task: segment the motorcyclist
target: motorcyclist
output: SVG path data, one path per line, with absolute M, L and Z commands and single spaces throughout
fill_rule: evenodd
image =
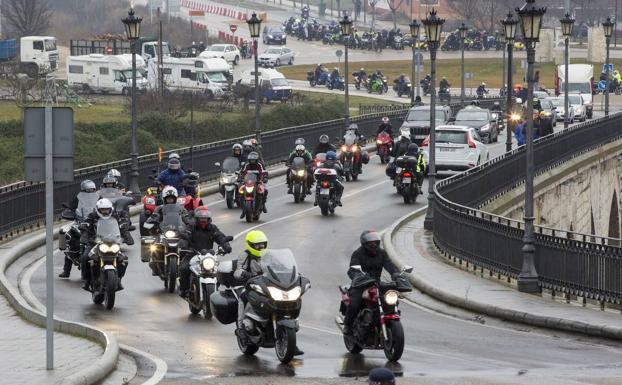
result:
M 240 285 L 245 285 L 248 280 L 263 273 L 260 263 L 261 258 L 267 254 L 268 250 L 268 239 L 264 232 L 258 230 L 254 230 L 247 233 L 245 239 L 246 250 L 238 257 L 236 270 L 234 272 L 234 277 Z M 245 313 L 246 297 L 246 293 L 242 292 L 238 306 L 238 328 L 244 328 L 243 322 Z M 295 355 L 301 355 L 305 353 L 296 347 Z
M 256 138 L 246 139 L 242 144 L 243 146 L 243 159 L 245 163 L 247 160 L 248 155 L 252 152 L 256 152 L 257 153 L 259 157 L 259 161 L 263 167 L 265 165 L 260 148 L 258 142 Z
M 333 87 L 335 87 L 337 81 L 340 77 L 339 67 L 334 67 L 333 71 L 331 73 L 331 82 Z
M 161 192 L 163 204 L 177 204 L 177 200 L 178 196 L 177 190 L 172 186 L 166 186 Z M 162 205 L 159 205 L 152 214 L 147 220 L 148 223 L 153 223 L 159 225 L 163 220 Z M 180 212 L 182 220 L 186 225 L 192 223 L 192 219 L 190 215 L 186 209 L 182 205 L 180 208 Z
M 354 284 L 357 277 L 365 274 L 379 282 L 384 267 L 391 274 L 394 279 L 400 274 L 399 269 L 395 266 L 386 253 L 380 246 L 380 237 L 376 231 L 372 230 L 365 230 L 360 236 L 360 240 L 361 246 L 352 254 L 347 274 L 353 283 L 349 290 L 349 296 L 350 302 L 346 311 L 346 316 L 344 320 L 344 335 L 352 335 L 352 326 L 357 316 L 362 304 L 362 295 L 365 287 L 356 287 Z
M 316 82 L 319 81 L 324 70 L 324 68 L 320 62 L 316 67 L 315 70 L 315 80 Z
M 501 106 L 499 102 L 497 101 L 498 102 L 494 102 L 492 107 L 491 110 L 493 112 L 502 112 Z
M 423 180 L 423 176 L 425 172 L 426 168 L 426 163 L 423 154 L 419 149 L 418 145 L 415 143 L 411 143 L 408 147 L 407 151 L 406 156 L 411 156 L 417 158 L 416 175 L 417 182 L 419 186 L 422 186 Z
M 425 104 L 422 101 L 421 97 L 420 96 L 416 96 L 414 100 L 414 106 L 422 106 Z
M 337 173 L 336 186 L 335 184 L 336 191 L 335 198 L 335 202 L 338 206 L 342 206 L 341 199 L 343 193 L 344 187 L 342 183 L 343 177 L 343 167 L 337 159 L 336 152 L 331 150 L 326 153 L 326 158 L 325 162 L 320 165 L 321 168 L 334 169 Z M 316 199 L 313 206 L 317 206 L 317 194 Z
M 80 258 L 82 276 L 84 283 L 82 289 L 90 291 L 92 277 L 89 262 L 92 256 L 94 255 L 93 250 L 95 243 L 97 231 L 97 224 L 100 219 L 116 218 L 119 224 L 119 229 L 125 243 L 129 245 L 133 244 L 133 240 L 129 232 L 127 224 L 122 216 L 118 213 L 114 211 L 112 203 L 109 199 L 103 198 L 96 203 L 96 207 L 94 211 L 88 215 L 84 222 L 80 224 L 81 236 L 81 242 L 86 246 Z M 127 264 L 127 260 L 118 267 L 119 278 L 124 276 Z M 123 288 L 119 279 L 119 289 Z M 127 243 L 129 239 L 132 243 Z
M 124 191 L 126 190 L 126 186 L 122 183 L 119 181 L 121 177 L 121 173 L 116 169 L 110 169 L 107 174 L 108 177 L 113 177 L 116 181 L 115 187 L 119 189 L 120 190 Z
M 359 73 L 359 78 L 361 83 L 366 83 L 367 79 L 367 75 L 365 70 L 364 68 L 360 68 Z
M 536 97 L 534 97 L 532 102 L 534 111 L 538 111 L 538 112 L 542 111 L 542 108 L 540 99 Z
M 336 149 L 334 145 L 330 144 L 330 140 L 328 135 L 324 134 L 322 134 L 319 138 L 319 142 L 316 146 L 313 152 L 313 157 L 315 158 L 318 153 L 326 153 L 329 151 L 336 151 Z
M 263 212 L 267 214 L 267 208 L 266 206 L 268 191 L 266 184 L 268 175 L 261 163 L 259 161 L 259 156 L 257 152 L 251 152 L 248 156 L 247 161 L 244 165 L 240 173 L 240 181 L 242 182 L 250 170 L 251 171 L 256 171 L 257 177 L 257 184 L 263 184 L 264 186 L 263 202 L 261 202 Z M 244 213 L 243 211 L 240 218 L 244 218 Z
M 387 132 L 392 138 L 393 134 L 393 129 L 391 124 L 389 118 L 385 116 L 385 117 L 382 118 L 382 122 L 378 127 L 375 135 L 379 135 L 382 131 Z
M 397 90 L 401 90 L 405 88 L 407 83 L 406 76 L 403 72 L 402 74 L 394 80 L 394 82 L 396 85 Z
M 396 158 L 403 155 L 407 153 L 409 145 L 411 144 L 411 142 L 410 138 L 404 135 L 400 135 L 399 139 L 395 144 L 392 155 L 394 159 L 395 158 Z
M 313 177 L 311 172 L 313 164 L 313 158 L 311 154 L 307 151 L 304 145 L 300 144 L 295 146 L 295 150 L 291 152 L 288 158 L 287 165 L 290 166 L 295 158 L 298 157 L 303 158 L 307 167 L 307 173 L 306 194 L 311 194 L 311 187 L 313 183 Z M 288 187 L 288 194 L 293 194 L 293 189 L 292 191 L 293 185 L 291 175 L 291 170 L 289 170 L 286 175 L 286 180 Z
M 439 87 L 442 93 L 443 90 L 449 90 L 450 86 L 449 82 L 447 81 L 446 77 L 442 77 L 442 78 L 439 84 Z
M 182 196 L 186 195 L 182 182 L 186 174 L 181 168 L 181 164 L 179 159 L 169 157 L 166 170 L 164 170 L 158 175 L 157 180 L 161 185 L 166 186 L 173 186 L 176 190 L 178 195 Z
M 102 183 L 100 188 L 109 188 L 118 189 L 117 184 L 117 182 L 115 178 L 110 176 L 106 176 L 102 179 Z
M 236 157 L 241 164 L 243 160 L 243 148 L 241 144 L 237 143 L 232 146 L 232 157 Z
M 194 255 L 202 250 L 212 250 L 215 243 L 222 247 L 224 253 L 229 253 L 233 250 L 230 245 L 226 240 L 226 236 L 216 225 L 212 223 L 212 219 L 211 214 L 206 206 L 198 206 L 194 212 L 194 223 L 187 226 L 188 242 L 189 253 L 184 253 L 183 259 L 180 265 L 180 283 L 179 288 L 181 297 L 186 297 L 188 292 L 190 279 L 190 261 Z
M 485 82 L 481 82 L 476 91 L 477 94 L 480 98 L 489 93 L 489 92 L 486 88 L 486 84 Z

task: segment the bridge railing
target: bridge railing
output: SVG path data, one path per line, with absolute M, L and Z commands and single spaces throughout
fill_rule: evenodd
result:
M 525 148 L 523 146 L 473 169 L 438 182 L 435 187 L 434 240 L 439 249 L 496 273 L 516 278 L 521 270 L 523 258 L 522 251 L 525 222 L 485 212 L 478 209 L 483 204 L 524 183 L 525 175 Z M 535 225 L 536 254 L 535 259 L 541 287 L 573 295 L 582 296 L 604 302 L 619 304 L 622 297 L 622 251 L 619 239 L 583 234 Z M 541 174 L 571 159 L 622 137 L 622 132 L 618 129 L 622 123 L 622 114 L 615 114 L 607 118 L 596 119 L 539 139 L 534 144 L 534 157 L 537 174 Z

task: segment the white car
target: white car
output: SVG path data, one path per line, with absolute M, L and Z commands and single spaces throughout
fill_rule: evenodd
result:
M 545 100 L 550 100 L 552 104 L 556 107 L 556 115 L 557 121 L 561 121 L 563 122 L 565 118 L 565 114 L 564 97 L 560 96 L 561 97 L 550 97 Z M 574 107 L 570 103 L 569 113 L 570 123 L 574 123 Z
M 489 160 L 489 152 L 487 147 L 482 142 L 480 137 L 475 128 L 465 126 L 443 125 L 436 128 L 436 155 L 435 162 L 437 171 L 464 171 L 484 163 Z M 424 158 L 429 163 L 429 135 L 422 143 Z
M 271 48 L 268 48 L 258 57 L 259 65 L 267 67 L 277 67 L 286 64 L 293 65 L 294 59 L 294 52 L 290 48 L 284 47 L 275 47 Z
M 215 45 L 208 46 L 205 51 L 201 52 L 199 56 L 201 58 L 222 58 L 229 62 L 234 63 L 232 64 L 237 65 L 240 59 L 240 53 L 238 49 L 235 45 L 231 44 L 213 44 Z
M 587 108 L 584 100 L 581 94 L 575 93 L 577 94 L 569 94 L 569 101 L 570 105 L 574 108 L 574 119 L 582 122 L 587 119 Z

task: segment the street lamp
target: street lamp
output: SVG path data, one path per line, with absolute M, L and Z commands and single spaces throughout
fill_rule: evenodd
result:
M 344 80 L 345 94 L 344 121 L 346 129 L 349 127 L 349 84 L 348 80 L 349 76 L 348 61 L 348 44 L 349 44 L 352 31 L 352 22 L 347 15 L 344 15 L 342 20 L 339 21 L 340 26 L 341 30 L 341 34 L 344 39 L 345 53 L 345 58 L 344 62 L 345 68 Z
M 430 105 L 430 129 L 429 152 L 428 193 L 428 207 L 424 223 L 424 228 L 428 230 L 433 230 L 434 212 L 434 203 L 435 165 L 435 129 L 436 121 L 435 117 L 436 97 L 435 81 L 436 71 L 436 55 L 440 42 L 442 32 L 442 28 L 445 20 L 437 17 L 437 13 L 433 7 L 427 18 L 422 21 L 426 31 L 428 45 L 430 53 L 431 62 Z
M 261 19 L 258 18 L 254 11 L 251 18 L 246 21 L 249 27 L 250 35 L 253 40 L 254 70 L 255 92 L 255 136 L 258 144 L 261 144 L 261 133 L 260 110 L 259 85 L 258 51 L 258 41 L 261 31 Z
M 465 76 L 464 61 L 464 57 L 465 41 L 468 29 L 463 22 L 459 28 L 459 33 L 461 45 L 461 106 L 464 106 L 465 92 Z
M 419 38 L 420 29 L 420 25 L 414 18 L 410 24 L 409 24 L 411 36 L 412 50 L 412 56 L 413 54 L 412 63 L 412 76 L 411 76 L 414 81 L 413 86 L 411 90 L 411 106 L 414 106 L 415 92 L 416 87 L 416 95 L 419 96 L 419 87 L 417 61 L 417 52 L 418 54 L 417 42 Z
M 614 23 L 609 16 L 606 21 L 602 23 L 603 28 L 606 39 L 606 78 L 605 101 L 605 116 L 608 116 L 609 112 L 609 98 L 610 76 L 610 68 L 609 64 L 610 48 L 610 42 L 613 30 Z
M 568 97 L 569 89 L 568 84 L 569 78 L 569 37 L 571 36 L 574 22 L 575 20 L 571 17 L 569 13 L 566 13 L 564 18 L 559 20 L 562 26 L 562 33 L 565 39 L 565 54 L 564 58 L 565 62 L 564 90 L 564 109 L 565 113 L 564 120 L 564 128 L 568 127 L 570 120 L 569 109 L 570 111 L 569 96 Z
M 514 19 L 513 15 L 510 11 L 505 19 L 501 20 L 504 30 L 505 40 L 507 44 L 508 67 L 507 78 L 506 112 L 507 121 L 506 148 L 506 152 L 510 152 L 512 147 L 512 126 L 510 118 L 512 111 L 512 83 L 513 61 L 513 49 L 518 20 Z
M 140 190 L 138 182 L 139 171 L 138 166 L 137 128 L 136 97 L 136 42 L 140 36 L 140 30 L 142 18 L 135 16 L 134 8 L 130 8 L 127 17 L 121 20 L 124 25 L 127 39 L 131 42 L 132 64 L 131 104 L 131 164 L 130 181 L 129 186 L 135 199 L 140 199 Z
M 534 293 L 539 291 L 539 280 L 534 261 L 535 250 L 534 239 L 534 179 L 533 128 L 533 102 L 535 46 L 539 39 L 543 16 L 547 8 L 535 8 L 535 0 L 526 0 L 525 4 L 516 10 L 520 18 L 521 26 L 527 49 L 527 74 L 528 88 L 527 97 L 526 158 L 525 198 L 524 217 L 525 222 L 523 244 L 523 262 L 521 271 L 518 277 L 518 289 L 522 292 Z

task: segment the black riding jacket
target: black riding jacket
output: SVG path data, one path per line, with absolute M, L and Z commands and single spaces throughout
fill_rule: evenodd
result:
M 378 248 L 378 254 L 375 256 L 370 255 L 366 249 L 361 245 L 358 249 L 353 252 L 349 266 L 355 266 L 360 265 L 363 271 L 379 282 L 383 268 L 387 270 L 392 275 L 400 272 L 399 268 L 391 261 L 384 249 Z M 348 269 L 348 275 L 350 279 L 354 279 L 359 274 L 359 271 L 352 269 Z

